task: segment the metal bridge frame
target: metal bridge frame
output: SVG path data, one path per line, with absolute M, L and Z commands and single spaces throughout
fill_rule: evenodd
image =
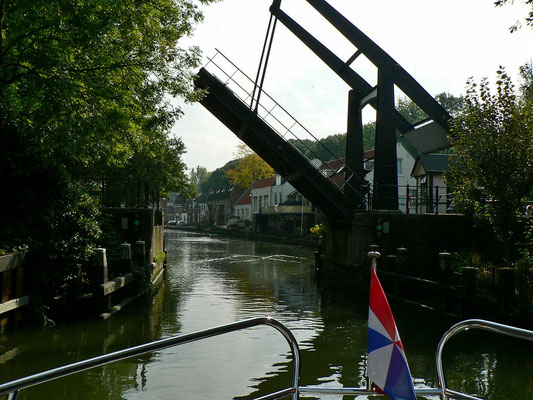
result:
M 305 0 L 313 7 L 357 48 L 356 52 L 345 62 L 338 57 L 283 11 L 281 9 L 281 0 L 274 0 L 270 8 L 271 13 L 336 73 L 342 79 L 350 86 L 347 137 L 346 164 L 357 173 L 359 179 L 364 180 L 362 137 L 362 119 L 361 112 L 365 105 L 369 104 L 377 110 L 374 179 L 374 195 L 373 206 L 374 210 L 398 210 L 398 200 L 396 148 L 396 134 L 406 134 L 415 130 L 416 126 L 411 124 L 395 109 L 394 98 L 394 85 L 398 86 L 429 118 L 415 125 L 431 123 L 438 125 L 441 130 L 449 131 L 448 121 L 451 117 L 443 107 L 413 78 L 385 52 L 341 14 L 324 0 Z M 361 53 L 365 55 L 378 68 L 378 84 L 373 87 L 349 67 Z M 347 195 L 355 197 L 355 203 L 360 205 L 361 201 L 357 196 L 361 196 L 360 192 L 347 192 Z M 448 147 L 446 142 L 439 148 L 430 149 L 436 151 Z

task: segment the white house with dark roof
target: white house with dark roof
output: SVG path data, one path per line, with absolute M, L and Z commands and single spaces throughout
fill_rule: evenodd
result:
M 236 202 L 234 208 L 234 215 L 238 217 L 240 221 L 243 220 L 252 221 L 252 196 L 251 194 L 253 183 L 243 194 Z
M 399 206 L 400 211 L 405 212 L 412 212 L 408 200 L 414 195 L 416 188 L 416 180 L 410 173 L 415 163 L 416 155 L 411 148 L 403 141 L 397 141 L 397 164 L 398 184 Z M 324 175 L 328 176 L 332 181 L 339 186 L 343 186 L 346 174 L 345 167 L 345 158 L 335 159 L 321 165 L 320 169 Z M 364 168 L 368 171 L 365 178 L 371 188 L 373 187 L 374 169 L 375 150 L 371 149 L 364 153 Z
M 419 155 L 411 171 L 411 175 L 416 181 L 416 192 L 417 196 L 413 198 L 415 202 L 414 206 L 417 213 L 444 213 L 452 211 L 451 202 L 449 197 L 447 183 L 444 175 L 449 169 L 449 154 L 433 153 L 428 154 L 423 154 Z

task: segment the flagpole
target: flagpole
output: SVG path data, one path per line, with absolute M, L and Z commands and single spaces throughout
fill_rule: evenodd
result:
M 368 254 L 369 258 L 371 258 L 371 268 L 375 270 L 377 269 L 377 259 L 381 256 L 380 252 L 376 251 L 370 251 Z
M 371 260 L 371 269 L 375 270 L 376 272 L 377 268 L 377 259 L 382 255 L 377 251 L 369 251 L 368 256 Z M 373 382 L 367 374 L 366 385 L 366 390 L 371 391 L 372 391 L 372 386 Z

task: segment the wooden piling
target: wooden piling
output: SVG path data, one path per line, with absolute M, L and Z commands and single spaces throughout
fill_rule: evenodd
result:
M 398 273 L 404 274 L 407 273 L 408 269 L 408 249 L 404 247 L 398 247 L 396 253 L 396 259 L 397 269 Z
M 120 252 L 121 256 L 119 262 L 119 274 L 122 275 L 132 271 L 132 255 L 131 244 L 127 243 L 122 243 L 120 246 Z
M 91 265 L 90 278 L 90 283 L 93 296 L 98 307 L 104 310 L 104 312 L 109 310 L 111 306 L 111 297 L 104 295 L 100 285 L 107 283 L 109 279 L 107 257 L 105 248 L 95 248 L 93 258 Z
M 452 280 L 453 274 L 452 267 L 453 255 L 448 252 L 444 251 L 439 253 L 439 272 L 440 278 L 443 283 L 448 283 Z

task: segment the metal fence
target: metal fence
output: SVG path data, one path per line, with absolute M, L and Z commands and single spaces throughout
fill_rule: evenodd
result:
M 125 208 L 148 208 L 159 209 L 160 192 L 159 185 L 146 179 L 138 178 L 123 179 L 121 178 L 90 178 L 82 180 L 90 186 L 90 190 L 92 195 L 99 198 L 102 207 Z
M 455 213 L 456 211 L 453 205 L 453 194 L 449 193 L 446 187 L 436 185 L 432 186 L 422 185 L 398 185 L 398 204 L 400 211 L 409 214 L 438 214 Z M 373 210 L 373 197 L 372 192 L 367 191 L 366 199 L 366 210 Z M 374 193 L 379 193 L 379 188 L 374 187 Z

